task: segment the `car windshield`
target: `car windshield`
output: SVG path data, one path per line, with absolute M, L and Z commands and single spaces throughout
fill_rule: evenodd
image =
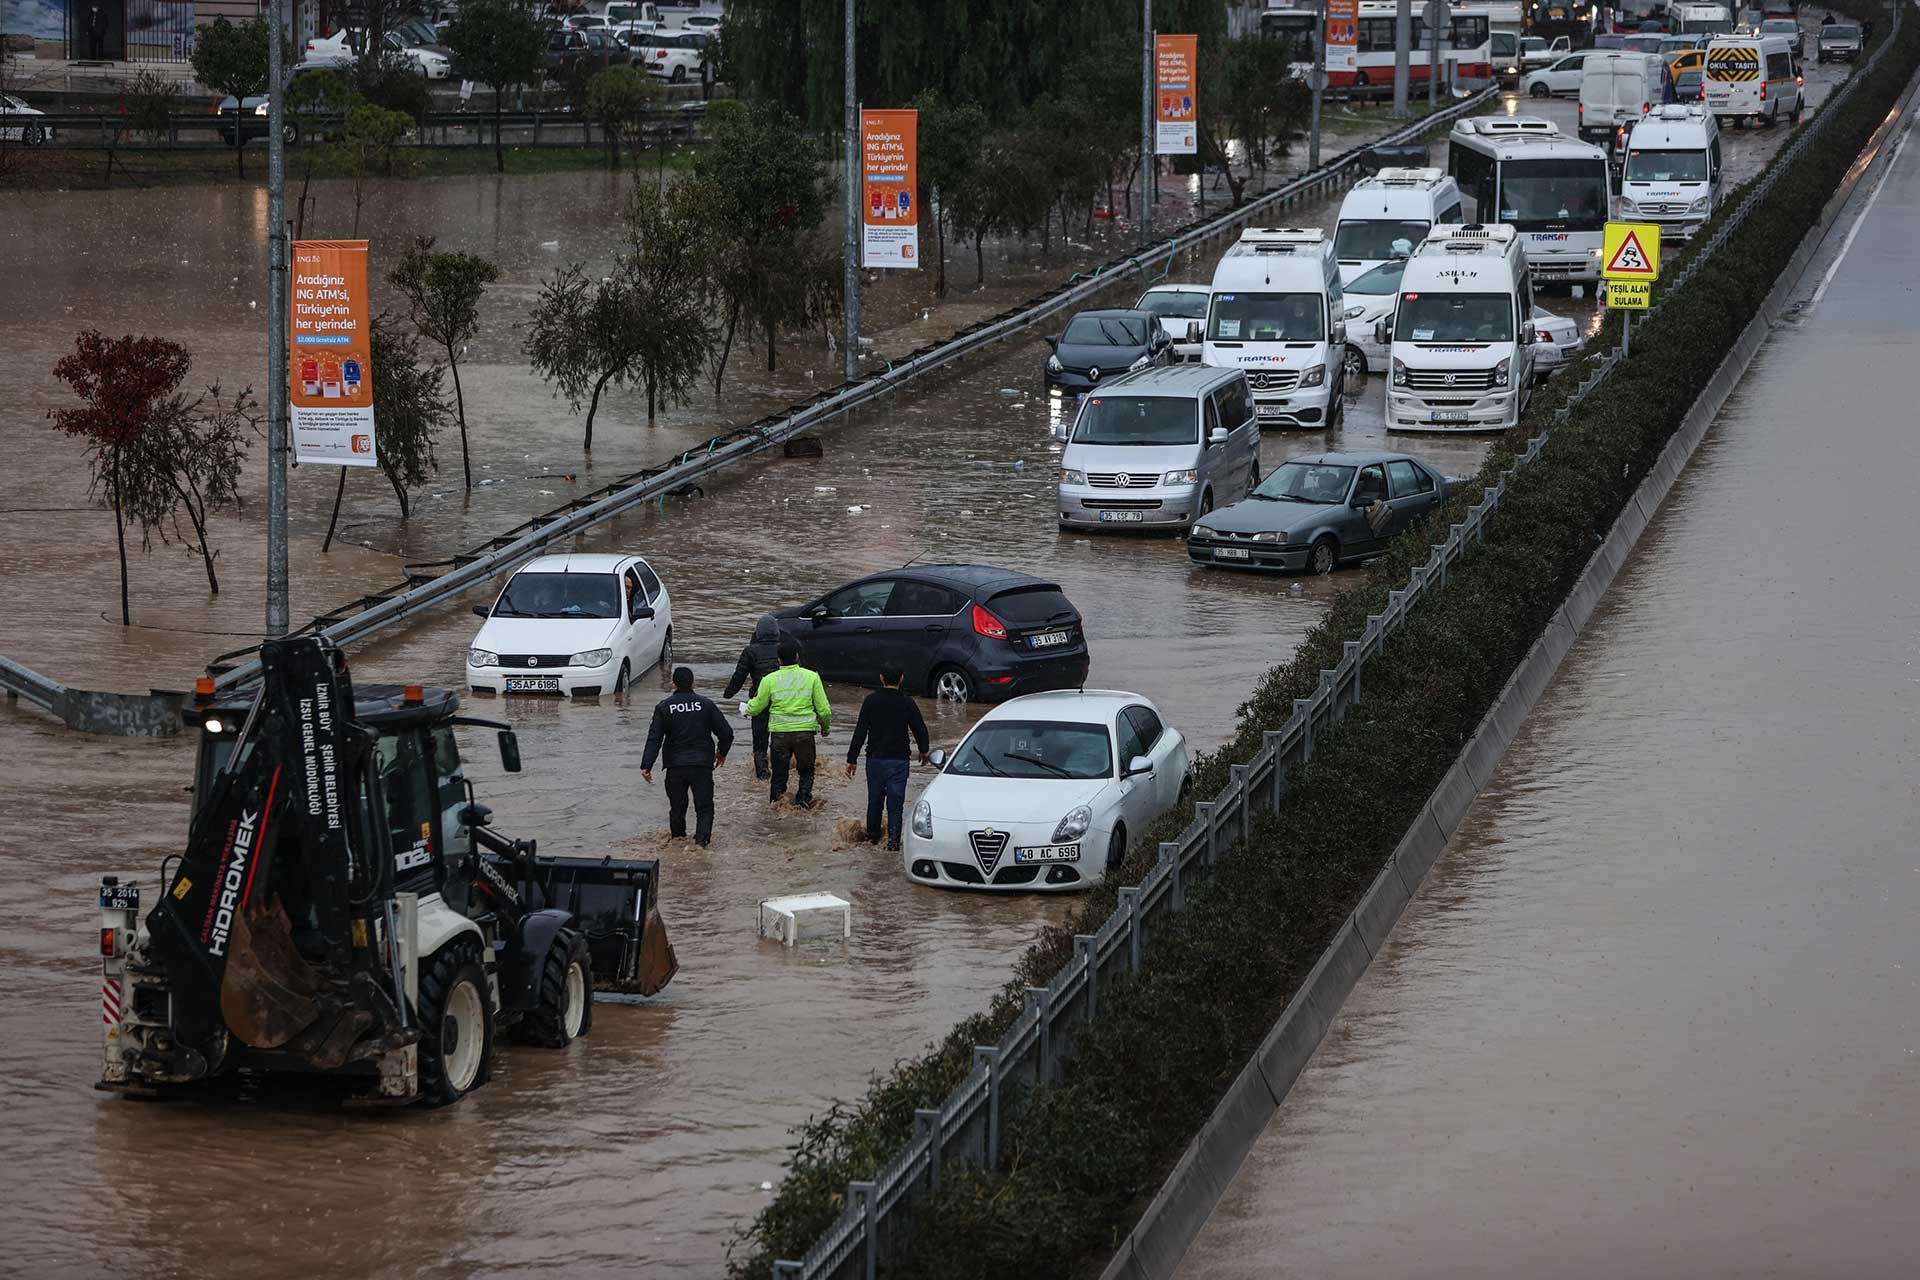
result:
M 1521 44 L 1523 51 L 1529 53 L 1548 52 L 1548 43 L 1544 38 L 1528 37 L 1522 39 Z
M 1405 260 L 1397 260 L 1383 263 L 1363 273 L 1344 286 L 1344 295 L 1385 295 L 1397 292 L 1405 267 Z
M 616 618 L 619 614 L 619 587 L 617 578 L 611 573 L 519 573 L 508 584 L 493 612 L 493 617 L 560 618 Z
M 1102 316 L 1082 314 L 1074 318 L 1066 327 L 1060 342 L 1067 345 L 1095 346 L 1142 347 L 1147 341 L 1145 321 L 1137 316 Z
M 1210 294 L 1204 291 L 1186 290 L 1165 290 L 1148 293 L 1140 301 L 1139 306 L 1162 317 L 1199 320 L 1205 317 Z
M 1355 471 L 1355 467 L 1322 463 L 1288 462 L 1273 471 L 1253 492 L 1254 497 L 1273 500 L 1296 501 L 1319 504 L 1336 504 L 1344 500 Z
M 1520 231 L 1599 230 L 1605 225 L 1610 199 L 1607 164 L 1604 158 L 1590 159 L 1538 159 L 1509 161 L 1500 167 L 1500 222 L 1510 224 Z
M 1511 341 L 1513 337 L 1513 304 L 1505 294 L 1438 294 L 1404 293 L 1401 297 L 1393 332 L 1394 340 L 1421 343 L 1490 343 Z
M 1091 780 L 1112 777 L 1112 754 L 1108 730 L 1097 724 L 1019 720 L 998 720 L 979 723 L 948 762 L 945 772 L 959 775 L 1035 779 Z
M 1836 24 L 1825 27 L 1821 33 L 1823 39 L 1838 40 L 1851 40 L 1857 38 L 1859 34 L 1859 27 L 1849 24 Z
M 1630 149 L 1625 167 L 1625 180 L 1635 182 L 1663 181 L 1682 182 L 1701 182 L 1707 179 L 1708 161 L 1707 152 L 1700 150 L 1676 150 Z
M 1108 395 L 1088 398 L 1085 402 L 1076 421 L 1071 439 L 1073 443 L 1107 445 L 1172 445 L 1197 443 L 1199 430 L 1195 402 L 1185 398 Z
M 1431 224 L 1422 220 L 1358 220 L 1339 222 L 1335 242 L 1336 256 L 1343 261 L 1379 260 L 1408 255 L 1425 236 Z
M 1229 293 L 1213 295 L 1206 337 L 1210 340 L 1319 342 L 1325 334 L 1324 312 L 1321 295 L 1314 293 L 1265 294 Z

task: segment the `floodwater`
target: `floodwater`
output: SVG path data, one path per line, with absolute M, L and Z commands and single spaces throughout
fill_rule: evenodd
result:
M 1920 938 L 1920 796 L 1915 786 L 1920 667 L 1905 491 L 1920 462 L 1903 362 L 1920 338 L 1911 305 L 1920 263 L 1910 232 L 1920 211 L 1920 153 L 1908 146 L 1819 299 L 1773 335 L 1477 804 L 1200 1235 L 1178 1274 L 1188 1277 L 1557 1275 L 1911 1275 L 1920 1252 Z
M 492 1084 L 449 1113 L 371 1116 L 253 1104 L 148 1106 L 91 1093 L 98 1072 L 92 891 L 103 870 L 153 875 L 184 837 L 188 744 L 80 738 L 25 710 L 0 715 L 0 844 L 11 852 L 16 911 L 0 943 L 0 1091 L 13 1125 L 0 1187 L 14 1213 L 7 1267 L 46 1276 L 136 1261 L 145 1272 L 248 1276 L 343 1267 L 374 1275 L 479 1275 L 529 1271 L 709 1275 L 779 1176 L 790 1129 L 985 1005 L 1022 947 L 1069 908 L 1061 899 L 947 895 L 909 886 L 885 854 L 838 839 L 837 827 L 864 810 L 863 784 L 823 773 L 820 811 L 768 810 L 742 744 L 719 782 L 719 835 L 707 853 L 667 841 L 663 796 L 637 775 L 657 674 L 626 695 L 580 704 L 475 701 L 518 727 L 527 771 L 507 776 L 480 750 L 471 772 L 503 831 L 539 838 L 543 851 L 658 854 L 681 977 L 655 1002 L 598 1007 L 593 1035 L 564 1053 L 508 1048 Z M 1050 495 L 1062 409 L 1037 392 L 1044 346 L 1010 342 L 827 432 L 820 461 L 765 460 L 591 533 L 579 549 L 630 549 L 650 556 L 673 592 L 678 656 L 716 693 L 757 614 L 855 576 L 918 558 L 996 562 L 1057 579 L 1087 615 L 1095 683 L 1145 692 L 1203 749 L 1231 734 L 1242 694 L 1314 624 L 1341 578 L 1295 583 L 1190 569 L 1173 539 L 1058 535 Z M 10 198 L 0 254 L 10 305 L 0 311 L 0 367 L 20 394 L 0 421 L 14 463 L 0 489 L 0 565 L 13 607 L 0 615 L 0 651 L 79 684 L 130 689 L 185 683 L 213 653 L 247 643 L 259 621 L 259 503 L 221 526 L 223 595 L 210 604 L 197 560 L 172 547 L 135 560 L 135 628 L 112 625 L 111 521 L 86 505 L 78 453 L 40 420 L 58 398 L 46 372 L 79 327 L 168 332 L 197 351 L 203 375 L 239 383 L 264 363 L 255 281 L 265 198 L 213 189 Z M 603 174 L 520 180 L 448 179 L 381 192 L 363 211 L 362 231 L 385 243 L 419 232 L 500 257 L 504 271 L 464 370 L 480 489 L 460 494 L 456 438 L 441 441 L 442 471 L 405 527 L 370 477 L 350 483 L 343 545 L 319 557 L 333 475 L 294 474 L 295 619 L 393 579 L 401 562 L 436 559 L 624 471 L 837 379 L 824 344 L 793 339 L 772 378 L 737 350 L 723 405 L 700 401 L 647 428 L 630 395 L 603 407 L 591 468 L 580 457 L 578 421 L 520 366 L 513 322 L 553 264 L 612 251 L 620 189 Z M 354 651 L 361 677 L 460 684 L 471 599 Z M 1335 432 L 1268 437 L 1262 469 L 1301 449 L 1406 446 L 1455 474 L 1474 470 L 1482 443 L 1384 436 L 1376 381 Z M 757 900 L 796 891 L 834 891 L 854 903 L 853 940 L 786 951 L 753 936 Z M 1070 258 L 1003 246 L 985 294 L 963 293 L 946 315 L 998 308 L 1062 273 Z M 921 341 L 924 279 L 872 285 L 882 347 Z M 843 749 L 860 691 L 832 689 L 838 730 L 822 760 Z M 338 187 L 322 190 L 316 234 L 345 235 Z M 936 739 L 952 745 L 973 713 L 930 706 Z

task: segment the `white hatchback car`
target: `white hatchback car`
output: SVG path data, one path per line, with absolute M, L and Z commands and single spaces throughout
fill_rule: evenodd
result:
M 474 612 L 486 620 L 472 642 L 467 661 L 467 682 L 473 690 L 504 694 L 535 693 L 585 698 L 623 690 L 636 675 L 672 660 L 672 621 L 670 595 L 654 570 L 639 556 L 601 553 L 540 556 L 514 572 L 492 607 L 474 606 Z
M 702 33 L 691 31 L 671 32 L 661 31 L 648 36 L 634 46 L 636 65 L 642 66 L 650 75 L 667 79 L 676 84 L 706 80 L 712 71 L 708 50 L 710 38 Z
M 1128 842 L 1179 801 L 1189 784 L 1190 759 L 1183 734 L 1165 724 L 1156 706 L 1139 695 L 1110 689 L 1027 694 L 996 706 L 978 721 L 950 757 L 936 753 L 941 770 L 913 806 L 902 857 L 907 878 L 923 884 L 1007 891 L 1072 891 L 1095 885 L 1125 856 Z
M 1189 325 L 1197 323 L 1204 329 L 1211 293 L 1211 284 L 1156 284 L 1147 289 L 1134 304 L 1136 308 L 1151 311 L 1161 319 L 1162 328 L 1172 337 L 1176 363 L 1200 363 L 1203 342 L 1188 339 Z

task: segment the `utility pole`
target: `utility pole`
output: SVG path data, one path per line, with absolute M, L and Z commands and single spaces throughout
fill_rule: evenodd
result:
M 285 114 L 284 88 L 285 0 L 270 0 L 268 183 L 269 209 L 269 329 L 267 520 L 267 579 L 265 631 L 270 638 L 284 636 L 289 628 L 288 511 L 288 280 L 289 251 L 285 213 L 284 122 Z
M 1399 0 L 1396 7 L 1394 80 L 1393 87 L 1393 119 L 1403 120 L 1409 117 L 1409 88 L 1411 33 L 1411 0 Z
M 845 192 L 846 213 L 844 237 L 843 294 L 844 336 L 844 378 L 851 383 L 860 373 L 859 341 L 859 289 L 861 210 L 861 179 L 859 109 L 856 83 L 855 0 L 845 0 L 844 38 Z
M 1156 88 L 1155 39 L 1151 0 L 1143 0 L 1143 92 L 1140 163 L 1139 167 L 1141 239 L 1151 239 L 1153 232 L 1153 165 Z
M 1429 40 L 1428 102 L 1430 114 L 1437 108 L 1439 79 L 1441 70 L 1440 45 L 1440 29 L 1447 21 L 1448 8 L 1444 0 L 1428 0 L 1428 16 L 1442 15 L 1442 22 L 1428 22 Z
M 1320 168 L 1321 118 L 1322 100 L 1326 83 L 1327 0 L 1320 0 L 1316 10 L 1318 27 L 1314 44 L 1314 62 L 1310 87 L 1312 91 L 1310 123 L 1309 173 Z

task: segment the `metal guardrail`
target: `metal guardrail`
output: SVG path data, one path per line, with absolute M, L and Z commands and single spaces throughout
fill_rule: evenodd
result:
M 1389 592 L 1386 610 L 1369 616 L 1359 640 L 1344 642 L 1341 663 L 1322 672 L 1313 696 L 1294 701 L 1293 714 L 1280 729 L 1263 734 L 1263 745 L 1250 762 L 1229 766 L 1229 783 L 1210 800 L 1195 804 L 1195 817 L 1174 840 L 1159 844 L 1157 861 L 1137 886 L 1119 889 L 1119 905 L 1095 934 L 1075 936 L 1072 958 L 1045 987 L 1027 987 L 1021 1012 L 996 1045 L 974 1048 L 974 1067 L 937 1109 L 915 1110 L 912 1138 L 867 1182 L 849 1182 L 845 1210 L 800 1259 L 773 1262 L 774 1280 L 874 1280 L 881 1262 L 903 1255 L 911 1234 L 913 1201 L 938 1190 L 944 1169 L 953 1162 L 996 1166 L 1004 1132 L 1033 1086 L 1059 1081 L 1078 1025 L 1097 1017 L 1102 990 L 1142 968 L 1156 917 L 1184 909 L 1187 890 L 1205 880 L 1233 841 L 1245 839 L 1257 812 L 1276 810 L 1288 791 L 1288 771 L 1311 760 L 1315 741 L 1361 700 L 1363 670 L 1429 592 L 1444 587 L 1453 567 L 1484 535 L 1514 477 L 1541 455 L 1551 434 L 1542 430 L 1415 569 L 1404 589 Z M 1816 136 L 1860 79 L 1856 74 L 1840 87 L 1719 228 L 1668 282 L 1668 291 L 1684 283 L 1701 262 L 1720 249 Z M 1621 364 L 1618 346 L 1609 350 L 1569 403 L 1591 394 Z M 1887 39 L 1861 69 L 1870 70 L 1899 30 L 1898 12 Z
M 1195 222 L 1161 242 L 1074 277 L 1039 298 L 965 328 L 952 337 L 925 346 L 880 371 L 696 446 L 670 462 L 638 471 L 517 526 L 444 562 L 409 567 L 407 580 L 313 619 L 295 634 L 317 631 L 340 645 L 352 642 L 442 603 L 561 538 L 574 535 L 642 503 L 671 494 L 728 465 L 742 461 L 891 392 L 905 384 L 1081 302 L 1126 279 L 1148 259 L 1179 254 L 1262 214 L 1291 206 L 1359 173 L 1370 147 L 1406 141 L 1479 107 L 1496 93 L 1493 88 L 1344 153 L 1314 171 L 1238 207 Z M 257 660 L 226 670 L 220 664 L 253 651 L 244 649 L 218 656 L 208 667 L 223 690 L 248 681 L 258 673 Z M 451 570 L 434 576 L 417 571 L 451 564 Z
M 23 697 L 46 710 L 57 715 L 61 714 L 65 705 L 66 687 L 59 682 L 0 655 L 0 685 L 10 701 Z
M 43 113 L 31 118 L 28 125 L 53 131 L 46 145 L 54 147 L 115 148 L 130 151 L 232 149 L 232 142 L 224 140 L 234 127 L 234 114 L 203 111 L 169 112 L 164 129 L 149 129 L 136 125 L 128 115 L 117 112 Z M 503 112 L 498 123 L 502 134 L 531 134 L 531 141 L 515 145 L 604 146 L 606 133 L 601 121 L 588 112 L 567 110 L 520 110 Z M 480 109 L 427 112 L 401 146 L 488 145 L 496 122 L 490 110 Z M 683 142 L 695 136 L 709 103 L 694 101 L 648 112 L 642 126 L 643 142 L 662 135 Z M 303 142 L 311 135 L 325 136 L 341 128 L 345 116 L 337 111 L 304 114 L 301 124 Z M 265 137 L 265 122 L 244 129 L 249 140 Z M 456 133 L 463 135 L 459 143 L 452 141 Z M 202 140 L 181 142 L 183 136 Z
M 23 698 L 51 713 L 70 728 L 90 733 L 117 736 L 170 736 L 181 730 L 181 711 L 184 695 L 174 691 L 152 690 L 147 696 L 77 689 L 63 684 L 10 659 L 0 656 L 0 688 L 9 704 Z

